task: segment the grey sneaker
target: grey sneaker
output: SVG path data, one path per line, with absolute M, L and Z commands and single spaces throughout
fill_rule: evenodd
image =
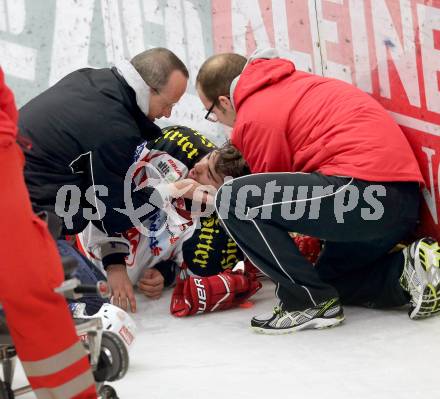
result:
M 433 239 L 428 237 L 418 240 L 403 250 L 405 261 L 403 272 L 400 278 L 400 284 L 404 290 L 410 294 L 410 303 L 411 307 L 408 314 L 411 319 L 417 319 L 429 317 L 440 313 L 440 245 Z
M 305 329 L 321 329 L 335 326 L 341 323 L 344 319 L 343 311 L 338 298 L 334 298 L 321 303 L 314 307 L 299 311 L 288 311 L 283 309 L 282 306 L 275 306 L 272 314 L 266 314 L 254 317 L 251 321 L 251 328 L 257 332 L 268 334 L 284 334 Z

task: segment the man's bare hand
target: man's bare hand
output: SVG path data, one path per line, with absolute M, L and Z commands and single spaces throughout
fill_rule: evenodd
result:
M 117 264 L 108 266 L 107 271 L 107 277 L 110 288 L 112 293 L 111 302 L 115 305 L 127 311 L 129 307 L 134 314 L 136 311 L 136 300 L 134 294 L 133 286 L 128 276 L 125 265 Z
M 159 299 L 164 288 L 164 278 L 160 272 L 155 268 L 150 268 L 146 270 L 141 278 L 138 282 L 138 286 L 140 291 L 147 297 L 153 299 Z
M 202 186 L 198 182 L 194 180 L 189 178 L 185 178 L 170 184 L 170 192 L 172 197 L 176 198 L 181 197 L 185 198 L 192 199 L 195 191 L 197 187 Z
M 213 186 L 207 185 L 203 185 L 192 179 L 186 178 L 170 184 L 170 193 L 174 198 L 181 197 L 193 200 L 193 206 L 190 213 L 197 216 L 210 216 L 214 210 L 214 199 L 217 190 Z

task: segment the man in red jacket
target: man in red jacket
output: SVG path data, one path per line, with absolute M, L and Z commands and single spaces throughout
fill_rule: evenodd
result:
M 0 277 L 1 282 L 0 301 L 3 307 L 11 335 L 24 369 L 37 398 L 74 399 L 91 399 L 97 397 L 94 381 L 83 345 L 79 341 L 66 302 L 62 296 L 53 291 L 62 284 L 64 277 L 60 259 L 54 242 L 50 236 L 46 225 L 33 214 L 23 175 L 24 157 L 16 142 L 16 131 L 17 114 L 12 93 L 5 84 L 3 73 L 0 67 L 0 180 L 2 187 L 0 199 L 0 244 L 1 248 Z
M 308 328 L 322 328 L 337 325 L 344 320 L 342 304 L 364 305 L 374 307 L 386 307 L 410 304 L 410 318 L 427 317 L 440 312 L 440 247 L 434 240 L 426 238 L 418 241 L 403 251 L 389 254 L 390 250 L 415 227 L 418 218 L 419 200 L 419 187 L 423 179 L 414 155 L 402 131 L 387 113 L 374 99 L 347 83 L 298 71 L 292 62 L 278 57 L 274 48 L 255 52 L 249 60 L 232 53 L 215 55 L 204 62 L 197 76 L 197 89 L 201 100 L 207 110 L 206 119 L 233 127 L 230 140 L 243 154 L 253 174 L 235 179 L 223 185 L 216 196 L 217 210 L 227 230 L 251 261 L 277 284 L 276 293 L 280 301 L 271 314 L 254 317 L 250 325 L 259 332 L 277 334 Z M 288 235 L 289 230 L 320 238 L 326 242 L 314 269 L 300 253 Z

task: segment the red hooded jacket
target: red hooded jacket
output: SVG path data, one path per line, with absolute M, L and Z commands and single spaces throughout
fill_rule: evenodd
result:
M 243 153 L 253 173 L 264 172 L 319 172 L 325 175 L 347 176 L 370 181 L 423 181 L 419 167 L 410 145 L 400 128 L 379 103 L 367 94 L 345 82 L 297 71 L 293 63 L 286 59 L 255 59 L 244 69 L 233 92 L 233 98 L 237 114 L 230 141 Z
M 0 135 L 4 134 L 12 137 L 16 137 L 16 130 L 18 114 L 15 106 L 13 94 L 6 85 L 4 79 L 4 75 L 2 70 L 0 67 Z

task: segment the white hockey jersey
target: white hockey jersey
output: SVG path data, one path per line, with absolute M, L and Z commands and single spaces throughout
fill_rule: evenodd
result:
M 143 229 L 133 227 L 125 232 L 119 237 L 109 237 L 91 223 L 78 237 L 83 250 L 88 258 L 104 271 L 102 259 L 113 251 L 118 251 L 128 246 L 128 254 L 125 259 L 129 277 L 133 284 L 137 282 L 145 269 L 152 267 L 165 260 L 171 260 L 180 265 L 183 260 L 182 255 L 182 243 L 194 233 L 198 218 L 192 216 L 185 208 L 185 201 L 181 198 L 170 201 L 165 200 L 165 208 L 153 213 L 143 224 Z M 133 177 L 136 185 L 150 184 L 155 187 L 161 184 L 172 183 L 187 176 L 189 171 L 187 165 L 167 152 L 155 149 L 150 150 L 145 143 L 136 150 L 135 160 L 137 164 L 136 171 Z

